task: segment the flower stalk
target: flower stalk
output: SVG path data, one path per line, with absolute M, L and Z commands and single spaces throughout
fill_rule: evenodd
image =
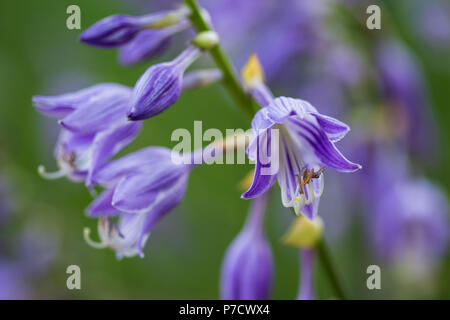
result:
M 245 93 L 236 77 L 235 73 L 229 60 L 219 43 L 209 51 L 214 61 L 223 74 L 223 84 L 228 91 L 239 103 L 246 114 L 251 117 L 256 113 L 256 104 L 252 98 Z M 330 256 L 328 253 L 324 238 L 318 242 L 318 256 L 322 263 L 330 281 L 339 299 L 346 299 L 346 296 L 339 281 L 333 264 Z M 185 4 L 191 9 L 191 14 L 189 18 L 192 24 L 197 30 L 198 32 L 213 31 L 209 24 L 204 18 L 200 8 L 195 0 L 184 0 Z
M 318 257 L 322 265 L 325 270 L 328 277 L 329 281 L 335 292 L 337 298 L 342 300 L 346 300 L 347 298 L 341 283 L 337 274 L 335 266 L 329 253 L 328 247 L 323 237 L 317 244 L 317 251 Z
M 219 44 L 209 50 L 210 53 L 214 61 L 223 74 L 223 84 L 230 94 L 234 97 L 246 114 L 250 117 L 252 117 L 256 111 L 256 105 L 252 98 L 244 92 L 236 76 L 231 63 Z M 200 8 L 195 0 L 184 0 L 186 5 L 191 9 L 191 14 L 189 18 L 192 24 L 197 30 L 198 32 L 213 31 L 211 27 L 202 14 Z

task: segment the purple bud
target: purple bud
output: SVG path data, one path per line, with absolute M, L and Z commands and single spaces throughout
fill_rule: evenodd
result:
M 247 222 L 240 234 L 236 237 L 230 246 L 227 251 L 222 265 L 221 278 L 221 298 L 228 300 L 259 300 L 268 299 L 270 294 L 273 275 L 273 259 L 270 246 L 264 236 L 263 231 L 263 215 L 266 204 L 266 194 L 254 200 Z
M 84 31 L 80 36 L 80 40 L 85 43 L 94 46 L 108 48 L 120 46 L 133 39 L 140 30 L 149 25 L 156 22 L 164 17 L 168 12 L 158 12 L 158 13 L 137 17 L 126 15 L 115 15 L 107 17 L 99 21 Z
M 141 120 L 153 117 L 164 111 L 176 102 L 181 93 L 182 83 L 182 79 L 185 69 L 199 57 L 201 53 L 200 49 L 194 46 L 190 46 L 180 54 L 177 58 L 170 62 L 158 64 L 150 67 L 139 79 L 136 84 L 133 92 L 129 111 L 128 118 L 132 120 Z
M 141 31 L 128 43 L 119 49 L 119 62 L 123 65 L 133 65 L 151 58 L 162 53 L 162 52 L 166 50 L 170 42 L 170 38 L 175 34 L 187 28 L 190 24 L 185 20 L 176 25 L 161 29 L 150 29 Z

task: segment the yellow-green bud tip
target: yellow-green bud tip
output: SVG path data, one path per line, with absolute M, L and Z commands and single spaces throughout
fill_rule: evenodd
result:
M 203 31 L 205 32 L 200 32 L 192 41 L 192 43 L 201 49 L 205 50 L 209 50 L 211 49 L 219 43 L 219 37 L 217 33 L 213 31 Z
M 321 218 L 317 217 L 313 220 L 308 219 L 304 216 L 297 216 L 288 231 L 281 240 L 284 245 L 293 247 L 298 248 L 311 248 L 315 246 L 321 238 L 323 233 L 323 222 Z
M 247 62 L 243 68 L 242 67 L 241 76 L 245 87 L 250 88 L 254 87 L 256 84 L 265 82 L 265 78 L 264 71 L 259 60 L 257 55 L 254 53 L 250 55 L 250 56 Z

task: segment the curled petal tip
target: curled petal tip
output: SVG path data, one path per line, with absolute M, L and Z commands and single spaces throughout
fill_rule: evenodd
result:
M 107 247 L 107 244 L 103 242 L 99 242 L 93 241 L 90 237 L 90 228 L 86 227 L 83 230 L 83 235 L 84 239 L 88 245 L 94 248 L 98 249 L 102 249 Z
M 39 165 L 37 170 L 39 175 L 43 178 L 48 179 L 58 179 L 64 177 L 66 174 L 66 172 L 62 170 L 57 171 L 53 172 L 47 172 L 44 166 L 43 165 Z

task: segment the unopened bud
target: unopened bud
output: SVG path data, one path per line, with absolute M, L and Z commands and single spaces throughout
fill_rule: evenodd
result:
M 184 6 L 180 8 L 169 12 L 158 20 L 146 26 L 147 28 L 152 29 L 160 29 L 175 25 L 179 23 L 184 19 L 190 14 L 190 9 Z
M 323 229 L 323 222 L 321 218 L 317 216 L 313 221 L 303 216 L 298 216 L 294 221 L 290 228 L 281 241 L 284 245 L 299 248 L 311 248 L 315 246 L 322 237 Z
M 219 43 L 219 37 L 217 33 L 213 31 L 205 31 L 200 33 L 193 39 L 192 43 L 201 49 L 205 50 L 209 50 L 211 49 Z
M 250 89 L 254 87 L 259 84 L 264 83 L 265 79 L 264 72 L 260 62 L 256 54 L 252 53 L 247 62 L 243 68 L 242 67 L 241 76 L 245 87 Z

